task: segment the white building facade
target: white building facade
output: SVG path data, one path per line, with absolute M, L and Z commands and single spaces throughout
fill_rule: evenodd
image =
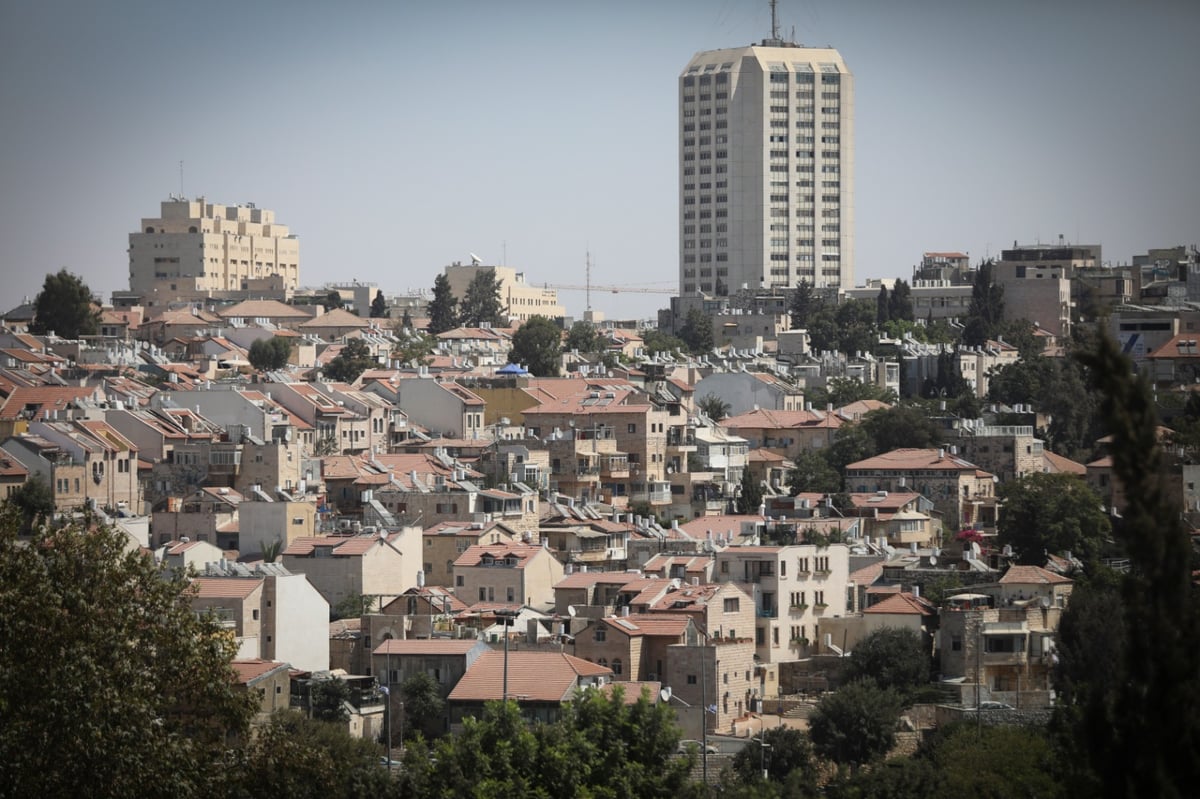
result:
M 793 287 L 803 279 L 815 287 L 849 288 L 854 285 L 854 132 L 853 77 L 835 49 L 805 47 L 774 38 L 752 46 L 697 53 L 683 71 L 679 87 L 680 141 L 680 295 L 724 295 L 739 291 Z

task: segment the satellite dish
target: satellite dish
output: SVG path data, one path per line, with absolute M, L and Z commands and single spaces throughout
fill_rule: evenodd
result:
M 663 702 L 669 702 L 672 695 L 672 689 L 668 686 L 660 689 L 660 697 Z
M 932 554 L 929 558 L 929 566 L 936 566 L 938 561 L 937 556 Z
M 1050 598 L 1043 596 L 1040 600 L 1040 604 L 1043 609 L 1047 609 L 1051 606 Z
M 478 265 L 482 263 L 482 259 L 472 251 L 469 255 L 471 259 L 473 265 Z
M 573 618 L 577 616 L 577 611 L 573 605 L 568 605 L 567 609 L 567 613 L 569 617 Z

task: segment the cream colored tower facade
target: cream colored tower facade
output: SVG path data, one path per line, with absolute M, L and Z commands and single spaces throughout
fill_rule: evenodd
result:
M 474 263 L 467 265 L 456 262 L 443 268 L 453 295 L 461 301 L 472 281 L 481 272 L 494 271 L 500 287 L 500 302 L 513 325 L 526 322 L 533 316 L 538 315 L 553 319 L 564 317 L 567 310 L 559 303 L 556 289 L 527 284 L 524 273 L 507 266 L 491 266 Z
M 853 77 L 836 49 L 806 47 L 771 38 L 758 45 L 695 54 L 679 78 L 680 150 L 680 296 L 733 294 L 744 288 L 750 290 L 792 287 L 804 280 L 817 287 L 851 288 L 854 280 L 854 126 Z
M 253 291 L 257 289 L 294 290 L 299 286 L 299 241 L 286 226 L 276 223 L 274 212 L 251 205 L 227 206 L 208 202 L 203 198 L 191 200 L 174 197 L 162 203 L 160 218 L 142 218 L 139 232 L 129 234 L 130 290 L 146 297 L 155 297 L 162 302 L 208 296 L 218 293 Z

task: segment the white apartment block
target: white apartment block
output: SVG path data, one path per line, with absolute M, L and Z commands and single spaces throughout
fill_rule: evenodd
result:
M 803 280 L 816 287 L 849 288 L 854 285 L 854 127 L 853 78 L 836 49 L 805 47 L 774 38 L 746 47 L 701 52 L 694 56 L 680 76 L 680 296 L 733 294 L 738 291 L 793 287 Z
M 191 298 L 205 296 L 212 292 L 234 292 L 269 288 L 276 291 L 294 290 L 299 284 L 299 241 L 286 226 L 276 223 L 273 211 L 256 208 L 253 204 L 228 206 L 208 202 L 203 198 L 192 200 L 174 197 L 161 203 L 160 218 L 142 218 L 139 231 L 129 235 L 130 290 L 148 299 L 149 304 L 164 304 L 174 298 Z

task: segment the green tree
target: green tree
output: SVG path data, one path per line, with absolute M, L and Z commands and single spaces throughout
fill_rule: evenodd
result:
M 259 371 L 271 371 L 283 369 L 287 366 L 292 347 L 291 343 L 288 339 L 278 336 L 254 340 L 249 349 L 249 360 L 252 367 Z
M 842 686 L 837 691 L 822 698 L 812 713 L 809 723 L 810 736 L 817 754 L 853 768 L 881 758 L 892 748 L 902 707 L 900 696 L 890 689 L 883 689 L 868 681 L 859 681 Z
M 643 343 L 647 353 L 651 355 L 686 350 L 687 346 L 680 338 L 657 329 L 648 329 L 642 332 Z
M 0 786 L 10 796 L 157 797 L 220 795 L 230 753 L 226 734 L 245 735 L 255 706 L 250 697 L 236 687 L 230 663 L 237 649 L 232 636 L 213 617 L 192 611 L 187 577 L 163 571 L 138 548 L 129 549 L 126 534 L 88 520 L 54 529 L 37 527 L 29 544 L 18 540 L 20 514 L 10 505 L 0 511 L 0 705 Z
M 513 335 L 511 348 L 507 360 L 512 363 L 523 364 L 528 371 L 537 377 L 549 377 L 556 376 L 560 373 L 562 349 L 561 345 L 562 335 L 560 327 L 547 317 L 536 315 L 525 322 Z
M 46 334 L 52 332 L 63 339 L 75 339 L 81 336 L 96 334 L 99 330 L 100 314 L 91 291 L 82 279 L 63 268 L 57 273 L 46 274 L 41 292 L 34 299 L 34 317 L 29 328 L 34 334 Z
M 415 362 L 419 365 L 427 365 L 432 361 L 431 356 L 437 345 L 437 340 L 424 332 L 401 328 L 397 333 L 398 341 L 392 352 L 393 357 L 403 363 L 411 363 Z
M 370 310 L 369 314 L 370 318 L 386 318 L 388 315 L 388 306 L 382 290 L 378 290 L 370 306 Z
M 323 304 L 326 312 L 337 309 L 341 309 L 345 307 L 345 303 L 339 291 L 333 290 L 327 294 Z
M 349 383 L 355 382 L 363 372 L 378 365 L 378 361 L 371 352 L 366 342 L 360 338 L 353 338 L 348 340 L 339 353 L 325 365 L 322 371 L 325 377 L 331 381 Z
M 440 273 L 435 279 L 432 298 L 428 306 L 429 323 L 427 329 L 432 336 L 457 328 L 459 318 L 457 307 L 458 301 L 454 295 L 447 276 Z
M 798 784 L 807 787 L 806 793 L 816 794 L 817 771 L 811 742 L 803 732 L 789 727 L 779 726 L 763 731 L 738 752 L 733 759 L 732 770 L 741 781 L 747 783 L 760 782 L 763 778 L 763 770 L 765 765 L 766 779 L 781 784 L 794 775 L 799 776 Z
M 887 286 L 881 283 L 879 292 L 876 298 L 876 324 L 881 328 L 890 321 L 890 309 Z
M 697 401 L 697 408 L 706 416 L 714 421 L 719 421 L 728 417 L 731 411 L 731 405 L 719 396 L 710 392 Z
M 995 372 L 989 380 L 989 396 L 993 402 L 1009 404 L 1032 404 L 1042 413 L 1049 415 L 1052 421 L 1046 430 L 1039 431 L 1049 447 L 1054 451 L 1069 455 L 1086 450 L 1099 435 L 1099 409 L 1094 393 L 1088 390 L 1089 377 L 1087 368 L 1076 358 L 1052 358 L 1038 355 L 1020 360 Z
M 591 322 L 581 320 L 574 322 L 567 334 L 564 349 L 568 351 L 577 351 L 583 354 L 588 354 L 596 352 L 602 348 L 602 339 L 595 327 Z
M 381 763 L 382 751 L 378 744 L 369 740 L 351 736 L 343 724 L 309 719 L 296 711 L 284 710 L 276 713 L 254 739 L 237 765 L 238 785 L 226 794 L 233 799 L 361 799 L 395 796 L 396 784 Z
M 820 302 L 814 297 L 812 285 L 805 280 L 801 280 L 793 293 L 789 309 L 791 321 L 791 329 L 806 329 L 809 323 L 809 315 Z
M 501 285 L 494 269 L 485 269 L 476 273 L 467 288 L 460 306 L 460 324 L 467 327 L 479 327 L 486 323 L 496 327 L 504 326 L 507 322 L 501 298 Z
M 713 340 L 712 325 L 706 314 L 698 308 L 693 308 L 688 311 L 683 324 L 679 331 L 679 336 L 685 344 L 689 351 L 695 354 L 703 353 L 713 349 Z
M 406 747 L 401 789 L 404 796 L 483 797 L 524 796 L 536 797 L 581 796 L 609 799 L 620 797 L 676 797 L 688 784 L 689 760 L 673 756 L 680 737 L 673 711 L 663 703 L 651 703 L 645 690 L 635 703 L 626 704 L 620 685 L 609 691 L 584 691 L 564 707 L 561 721 L 527 725 L 514 702 L 488 702 L 481 718 L 467 717 L 459 734 L 440 738 L 431 749 L 418 740 Z
M 345 704 L 350 698 L 350 690 L 345 680 L 335 677 L 327 679 L 317 679 L 311 680 L 309 686 L 312 718 L 322 721 L 343 723 L 349 719 L 349 712 Z
M 890 320 L 914 322 L 914 314 L 911 293 L 911 288 L 906 280 L 897 280 L 893 286 L 889 298 L 889 316 Z
M 6 501 L 19 512 L 21 520 L 20 531 L 23 534 L 29 533 L 38 522 L 51 519 L 55 511 L 54 493 L 46 480 L 40 473 L 34 473 L 24 483 L 10 493 Z
M 745 515 L 758 513 L 764 497 L 764 491 L 759 481 L 755 479 L 748 468 L 743 470 L 740 485 L 740 490 L 737 495 L 736 509 L 738 514 Z
M 403 313 L 400 324 L 400 328 L 407 330 L 412 330 L 414 326 L 410 308 L 404 307 Z
M 870 680 L 881 688 L 892 688 L 902 696 L 911 696 L 929 683 L 931 653 L 924 644 L 920 634 L 909 629 L 892 627 L 884 627 L 871 633 L 857 643 L 846 662 L 842 677 L 848 682 L 859 680 Z
M 883 408 L 871 411 L 862 418 L 860 426 L 871 442 L 872 455 L 887 452 L 901 448 L 927 448 L 935 446 L 941 441 L 941 431 L 919 405 L 896 405 L 889 408 Z
M 864 382 L 852 377 L 831 377 L 827 384 L 825 401 L 821 404 L 831 404 L 836 408 L 840 408 L 851 403 L 863 400 L 876 400 L 889 403 L 897 402 L 897 398 L 893 390 L 882 388 L 873 384 Z M 812 402 L 817 405 L 815 397 Z
M 998 544 L 1012 546 L 1018 563 L 1044 565 L 1047 553 L 1056 554 L 1070 551 L 1086 563 L 1097 560 L 1111 534 L 1111 523 L 1102 509 L 1101 499 L 1083 479 L 1073 474 L 1035 472 L 1007 483 L 999 488 L 1004 507 L 998 523 Z
M 1030 797 L 1053 799 L 1064 795 L 1055 770 L 1055 752 L 1046 733 L 1036 727 L 1020 726 L 990 725 L 983 729 L 967 724 L 956 724 L 939 731 L 927 757 L 939 775 L 940 790 L 933 796 L 948 797 L 988 796 L 997 799 L 1023 799 Z
M 990 339 L 994 338 L 1004 316 L 1004 288 L 995 282 L 993 275 L 994 267 L 990 260 L 980 264 L 974 275 L 972 293 L 961 341 L 968 346 L 982 346 Z
M 878 344 L 878 328 L 875 322 L 875 308 L 871 300 L 846 300 L 838 305 L 834 317 L 838 332 L 836 349 L 849 355 L 874 352 Z
M 793 458 L 794 466 L 788 473 L 788 484 L 791 495 L 795 496 L 801 493 L 819 493 L 826 494 L 840 491 L 842 487 L 842 475 L 817 451 L 805 448 Z
M 429 738 L 437 737 L 444 729 L 445 703 L 440 694 L 438 684 L 426 672 L 417 672 L 402 683 L 400 689 L 403 701 L 403 711 L 406 729 L 410 735 L 418 732 Z
M 1194 795 L 1200 776 L 1200 664 L 1200 602 L 1192 572 L 1193 547 L 1164 477 L 1163 452 L 1157 441 L 1158 420 L 1146 380 L 1134 376 L 1131 361 L 1105 336 L 1092 352 L 1081 355 L 1101 396 L 1101 409 L 1112 439 L 1113 471 L 1126 490 L 1127 503 L 1116 531 L 1132 566 L 1121 587 L 1127 643 L 1121 661 L 1122 674 L 1115 686 L 1113 724 L 1105 730 L 1076 729 L 1077 738 L 1095 743 L 1086 753 L 1104 796 L 1151 797 L 1179 797 Z

